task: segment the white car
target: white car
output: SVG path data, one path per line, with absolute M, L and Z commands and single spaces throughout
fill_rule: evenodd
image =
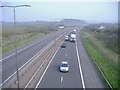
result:
M 65 36 L 65 41 L 68 41 L 69 40 L 69 36 Z
M 76 32 L 78 30 L 74 29 L 73 31 Z
M 67 61 L 62 61 L 61 65 L 60 66 L 60 71 L 63 72 L 68 72 L 69 70 L 69 66 Z

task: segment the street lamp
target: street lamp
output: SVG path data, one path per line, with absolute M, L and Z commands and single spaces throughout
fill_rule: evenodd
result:
M 16 57 L 16 65 L 17 77 L 17 86 L 18 90 L 19 90 L 19 78 L 18 71 L 17 58 L 17 50 L 16 39 L 17 41 L 15 26 L 16 28 L 16 20 L 15 9 L 18 7 L 32 7 L 29 5 L 18 5 L 14 6 L 5 5 L 1 6 L 0 7 L 6 7 L 13 8 L 14 16 L 14 37 L 15 41 L 14 39 L 15 43 L 15 47 Z

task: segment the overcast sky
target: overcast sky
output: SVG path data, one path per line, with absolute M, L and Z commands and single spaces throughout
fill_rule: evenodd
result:
M 26 21 L 46 21 L 66 19 L 70 19 L 70 18 L 74 19 L 78 19 L 85 20 L 85 21 L 94 23 L 95 22 L 106 22 L 111 23 L 118 22 L 118 3 L 116 2 L 35 2 L 16 2 L 3 2 L 2 5 L 16 5 L 27 4 L 32 6 L 30 7 L 22 7 L 16 8 L 16 21 L 21 21 L 19 22 Z M 2 21 L 7 21 L 12 22 L 13 20 L 13 9 L 11 8 L 2 8 Z

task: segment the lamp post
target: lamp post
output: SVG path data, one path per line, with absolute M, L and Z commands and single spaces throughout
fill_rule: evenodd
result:
M 55 27 L 54 34 L 54 46 L 56 46 L 56 27 L 55 22 L 56 24 L 56 19 L 52 19 L 54 20 L 53 24 L 54 23 L 53 25 L 55 25 L 54 29 Z
M 2 6 L 0 6 L 0 7 L 4 7 L 13 8 L 14 16 L 14 37 L 15 45 L 15 49 L 16 55 L 15 53 L 16 57 L 16 65 L 17 77 L 17 86 L 18 90 L 19 90 L 19 77 L 18 70 L 17 57 L 17 47 L 16 43 L 17 41 L 16 32 L 15 27 L 16 29 L 16 17 L 15 13 L 16 15 L 15 11 L 17 7 L 32 7 L 29 5 L 18 5 L 14 6 L 4 5 Z

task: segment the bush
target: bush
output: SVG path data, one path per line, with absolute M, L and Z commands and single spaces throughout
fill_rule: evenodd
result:
M 117 53 L 120 53 L 118 52 L 120 49 L 119 50 L 118 46 L 120 42 L 118 44 L 118 28 L 117 24 L 101 23 L 103 24 L 92 24 L 87 26 L 83 28 L 84 30 L 93 34 L 95 38 L 103 42 L 107 48 Z M 103 26 L 104 28 L 105 29 L 101 29 L 98 27 Z

